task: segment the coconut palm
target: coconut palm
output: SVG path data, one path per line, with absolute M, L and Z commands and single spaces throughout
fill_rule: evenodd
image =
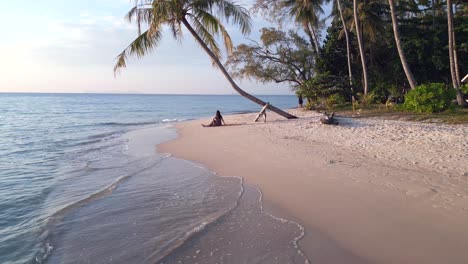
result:
M 324 0 L 286 0 L 281 3 L 285 8 L 289 10 L 288 12 L 291 17 L 294 17 L 296 22 L 302 25 L 303 28 L 309 37 L 312 44 L 317 55 L 320 56 L 320 49 L 319 40 L 317 32 L 317 29 L 320 22 L 319 16 L 324 13 L 322 7 Z
M 385 11 L 385 7 L 382 0 L 362 0 L 358 2 L 353 0 L 353 5 L 348 8 L 345 4 L 342 7 L 343 18 L 346 22 L 346 24 L 350 30 L 355 32 L 356 37 L 358 41 L 358 47 L 362 68 L 362 74 L 364 90 L 364 94 L 367 94 L 368 90 L 368 76 L 367 67 L 366 52 L 368 49 L 371 65 L 373 61 L 373 48 L 377 41 L 385 36 L 385 30 L 386 22 L 384 19 Z
M 285 20 L 294 19 L 294 21 L 302 27 L 308 37 L 314 53 L 318 56 L 320 56 L 320 50 L 319 37 L 317 33 L 320 22 L 319 16 L 324 13 L 323 9 L 321 7 L 325 0 L 255 0 L 253 10 L 260 12 L 270 21 L 282 25 Z
M 414 78 L 414 77 L 407 63 L 405 55 L 403 49 L 401 45 L 401 41 L 398 28 L 398 23 L 395 11 L 395 6 L 393 0 L 388 0 L 390 8 L 392 23 L 396 45 L 403 69 L 410 85 L 411 89 L 415 89 L 416 85 Z
M 341 5 L 341 0 L 336 0 L 336 6 L 339 13 L 340 19 L 342 23 L 343 27 L 343 31 L 345 36 L 347 52 L 347 58 L 349 77 L 349 81 L 351 88 L 353 84 L 352 79 L 351 57 L 350 50 L 350 42 L 347 28 L 346 23 L 346 21 L 344 17 L 343 12 Z
M 157 47 L 162 38 L 163 27 L 168 26 L 171 31 L 174 38 L 179 41 L 182 39 L 183 27 L 185 27 L 195 39 L 202 48 L 210 57 L 213 62 L 221 71 L 236 92 L 263 107 L 266 103 L 242 90 L 234 81 L 228 73 L 221 62 L 221 50 L 215 38 L 220 35 L 224 42 L 226 50 L 231 53 L 233 45 L 231 39 L 225 27 L 221 21 L 223 19 L 240 27 L 241 32 L 245 35 L 249 33 L 251 28 L 251 23 L 248 11 L 244 8 L 228 0 L 135 0 L 135 6 L 127 13 L 127 18 L 130 22 L 137 21 L 140 35 L 117 57 L 117 62 L 114 68 L 115 73 L 122 68 L 126 67 L 128 56 L 135 56 L 139 58 L 147 54 Z M 267 108 L 288 119 L 296 117 L 275 107 L 270 104 Z M 141 24 L 147 26 L 147 30 L 141 33 Z
M 357 0 L 353 0 L 353 5 L 354 23 L 359 49 L 363 73 L 364 95 L 367 95 L 368 91 L 368 84 L 367 67 L 365 59 L 365 55 L 363 45 L 362 35 L 359 23 Z

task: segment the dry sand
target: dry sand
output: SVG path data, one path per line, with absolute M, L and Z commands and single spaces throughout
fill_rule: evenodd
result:
M 255 114 L 225 116 L 227 127 L 203 128 L 200 123 L 209 123 L 209 119 L 186 122 L 176 125 L 180 138 L 157 146 L 161 151 L 172 153 L 178 157 L 199 162 L 222 175 L 244 177 L 246 182 L 261 187 L 266 205 L 276 213 L 289 216 L 306 227 L 306 235 L 299 245 L 313 263 L 468 263 L 468 125 L 445 125 L 391 120 L 339 118 L 340 126 L 321 125 L 318 121 L 320 115 L 316 113 L 291 110 L 300 119 L 294 120 L 285 120 L 269 112 L 268 123 L 252 123 Z

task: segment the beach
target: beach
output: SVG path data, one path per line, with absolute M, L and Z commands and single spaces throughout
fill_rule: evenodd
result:
M 177 263 L 182 260 L 186 263 L 207 260 L 234 264 L 241 258 L 248 263 L 256 263 L 259 258 L 265 263 L 304 263 L 304 256 L 298 253 L 296 243 L 302 236 L 303 227 L 286 219 L 275 218 L 262 210 L 261 194 L 258 188 L 244 183 L 240 177 L 220 177 L 210 170 L 198 164 L 155 151 L 155 145 L 177 137 L 173 125 L 184 120 L 192 120 L 208 116 L 221 102 L 223 113 L 237 114 L 241 111 L 253 112 L 259 107 L 239 96 L 219 95 L 138 95 L 93 94 L 0 94 L 0 119 L 5 121 L 0 130 L 0 263 L 18 264 L 29 263 Z M 266 96 L 262 98 L 283 108 L 294 104 L 296 96 Z M 213 244 L 205 243 L 208 237 Z
M 350 118 L 338 117 L 339 126 L 322 125 L 319 121 L 320 113 L 290 110 L 299 119 L 287 120 L 269 112 L 267 122 L 253 123 L 256 114 L 229 115 L 224 117 L 228 126 L 204 128 L 200 125 L 210 123 L 209 119 L 189 121 L 176 124 L 178 135 L 177 139 L 158 145 L 158 151 L 172 153 L 175 157 L 200 163 L 219 175 L 242 177 L 246 183 L 261 189 L 266 210 L 279 217 L 295 221 L 305 227 L 305 235 L 299 242 L 300 248 L 311 263 L 466 263 L 468 259 L 467 243 L 468 239 L 468 125 L 451 125 L 370 118 Z

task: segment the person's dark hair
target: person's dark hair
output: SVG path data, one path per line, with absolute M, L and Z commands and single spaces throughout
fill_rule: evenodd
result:
M 222 118 L 221 114 L 219 110 L 217 110 L 216 113 L 216 118 L 221 119 Z

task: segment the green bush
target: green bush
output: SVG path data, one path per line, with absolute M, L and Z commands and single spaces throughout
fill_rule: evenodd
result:
M 338 94 L 333 94 L 324 99 L 324 101 L 323 103 L 327 109 L 328 110 L 332 110 L 335 106 L 343 104 L 347 101 L 345 99 L 342 95 Z
M 462 84 L 461 89 L 464 94 L 468 94 L 468 83 L 463 85 Z
M 359 107 L 364 108 L 365 108 L 375 102 L 375 99 L 376 97 L 374 92 L 371 92 L 367 94 L 366 95 L 362 93 L 358 93 L 357 95 L 358 97 Z
M 418 86 L 406 94 L 405 99 L 403 106 L 405 110 L 422 113 L 423 112 L 427 113 L 440 112 L 445 110 L 449 108 L 451 102 L 455 96 L 455 90 L 453 89 L 446 90 L 444 83 L 430 83 Z

